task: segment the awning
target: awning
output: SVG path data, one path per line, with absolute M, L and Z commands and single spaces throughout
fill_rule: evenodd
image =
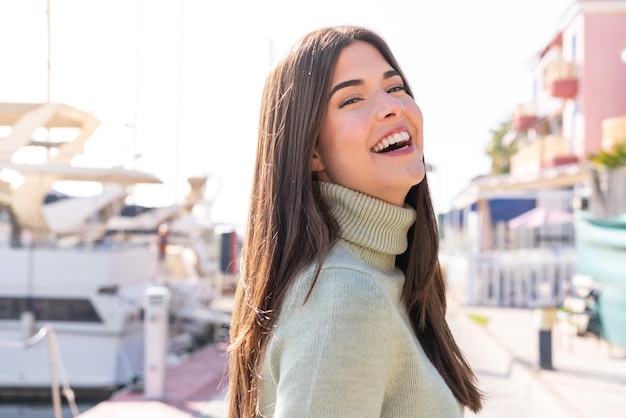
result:
M 481 199 L 505 198 L 508 195 L 512 196 L 518 194 L 523 191 L 536 191 L 541 190 L 565 188 L 585 184 L 587 177 L 587 173 L 581 164 L 569 164 L 542 170 L 540 172 L 517 175 L 484 176 L 476 179 L 464 190 L 456 196 L 452 203 L 452 207 L 459 209 L 469 206 Z

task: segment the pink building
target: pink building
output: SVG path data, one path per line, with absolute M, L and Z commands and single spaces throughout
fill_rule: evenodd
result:
M 595 0 L 580 0 L 573 3 L 562 19 L 562 26 L 537 57 L 534 72 L 534 102 L 519 106 L 513 117 L 513 130 L 508 139 L 519 142 L 519 151 L 511 160 L 511 175 L 535 175 L 540 178 L 541 171 L 549 168 L 584 163 L 589 156 L 609 147 L 616 142 L 626 142 L 626 0 L 599 1 Z M 580 178 L 570 176 L 570 183 L 579 182 Z
M 472 236 L 471 240 L 462 240 L 465 248 L 471 247 L 485 250 L 538 245 L 536 236 L 551 237 L 563 237 L 562 244 L 572 244 L 573 225 L 547 225 L 538 231 L 510 231 L 498 223 L 507 221 L 507 215 L 494 216 L 494 203 L 499 200 L 520 200 L 520 209 L 522 200 L 534 199 L 534 205 L 568 211 L 582 207 L 590 194 L 587 164 L 590 156 L 617 143 L 626 142 L 626 0 L 579 0 L 573 2 L 564 13 L 560 25 L 535 58 L 533 72 L 533 102 L 520 104 L 512 112 L 512 130 L 505 136 L 504 143 L 517 144 L 518 152 L 511 157 L 510 175 L 482 176 L 473 180 L 467 189 L 458 194 L 453 203 L 453 211 L 464 212 L 453 219 L 477 219 L 473 225 L 447 224 L 449 235 L 457 235 L 460 227 L 462 236 Z M 510 216 L 516 216 L 515 210 L 511 209 Z M 550 247 L 553 241 L 544 243 Z
M 560 25 L 535 58 L 533 71 L 532 102 L 520 104 L 512 113 L 512 128 L 504 138 L 504 143 L 517 145 L 517 153 L 511 157 L 510 173 L 505 175 L 487 175 L 476 178 L 452 202 L 453 209 L 440 217 L 442 240 L 440 257 L 446 269 L 450 288 L 470 304 L 489 304 L 503 306 L 531 306 L 544 297 L 545 289 L 549 289 L 546 299 L 553 303 L 562 302 L 571 288 L 571 279 L 576 271 L 577 257 L 574 245 L 574 210 L 592 207 L 595 201 L 589 160 L 592 155 L 617 143 L 626 143 L 626 0 L 580 0 L 572 2 L 563 15 Z M 557 215 L 555 220 L 533 218 L 533 222 L 521 226 L 517 216 L 549 212 Z

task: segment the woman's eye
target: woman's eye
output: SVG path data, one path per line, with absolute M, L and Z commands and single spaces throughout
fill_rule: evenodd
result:
M 394 86 L 387 90 L 388 93 L 392 93 L 402 91 L 406 91 L 406 89 L 404 85 L 396 85 L 398 86 Z
M 358 97 L 352 96 L 354 97 L 349 97 L 341 101 L 339 107 L 341 108 L 347 105 L 353 104 L 359 101 L 361 99 Z

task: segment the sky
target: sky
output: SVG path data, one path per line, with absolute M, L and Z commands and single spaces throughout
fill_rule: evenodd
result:
M 217 191 L 212 213 L 213 221 L 241 225 L 245 223 L 255 155 L 260 98 L 266 75 L 292 44 L 307 32 L 327 25 L 356 24 L 373 28 L 387 40 L 406 75 L 424 115 L 425 158 L 437 170 L 428 176 L 437 210 L 446 212 L 454 196 L 470 183 L 471 178 L 488 172 L 490 163 L 485 151 L 493 129 L 511 116 L 517 104 L 532 100 L 531 62 L 556 33 L 571 0 L 450 0 L 446 1 L 404 0 L 385 2 L 370 0 L 318 0 L 309 3 L 292 0 L 241 0 L 237 1 L 191 0 L 50 0 L 50 32 L 46 16 L 47 0 L 0 0 L 0 101 L 38 102 L 48 100 L 66 103 L 95 114 L 103 123 L 86 146 L 85 154 L 73 161 L 78 165 L 121 166 L 154 172 L 165 182 L 158 186 L 135 186 L 133 198 L 136 203 L 151 205 L 169 205 L 185 194 L 187 176 L 210 174 L 209 191 Z

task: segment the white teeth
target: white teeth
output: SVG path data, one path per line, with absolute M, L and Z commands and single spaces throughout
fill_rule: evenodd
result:
M 410 136 L 406 130 L 401 132 L 392 134 L 385 138 L 375 145 L 372 149 L 373 152 L 379 152 L 385 149 L 394 144 L 409 140 Z

